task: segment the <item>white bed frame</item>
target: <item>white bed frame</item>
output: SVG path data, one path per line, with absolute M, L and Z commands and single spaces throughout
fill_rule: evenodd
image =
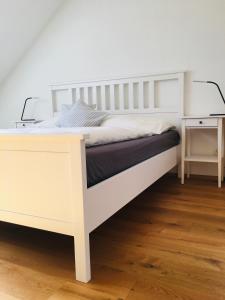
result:
M 76 279 L 83 282 L 87 282 L 91 279 L 89 241 L 89 234 L 96 228 L 158 179 L 178 164 L 178 147 L 174 147 L 157 155 L 87 189 L 85 143 L 85 136 L 81 135 L 62 134 L 58 135 L 19 136 L 13 135 L 0 136 L 0 220 L 31 227 L 74 236 L 75 246 L 75 257 Z M 87 99 L 89 103 L 96 103 L 99 110 L 106 110 L 116 114 L 155 114 L 167 116 L 177 125 L 177 121 L 183 113 L 183 94 L 184 72 L 175 72 L 174 73 L 143 76 L 86 82 L 57 84 L 51 86 L 51 91 L 53 106 L 53 113 L 58 112 L 62 98 L 64 103 L 72 103 L 76 97 Z M 167 99 L 166 105 L 162 104 L 165 94 Z M 164 90 L 171 87 L 171 95 Z

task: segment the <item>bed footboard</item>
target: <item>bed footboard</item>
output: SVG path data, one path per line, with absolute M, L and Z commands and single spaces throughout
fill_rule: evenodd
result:
M 89 231 L 87 233 L 85 215 L 86 203 L 85 199 L 87 187 L 86 174 L 85 144 L 83 135 L 67 135 L 14 135 L 0 136 L 0 220 L 17 224 L 74 236 L 75 240 L 76 274 L 76 279 L 85 282 L 90 279 Z

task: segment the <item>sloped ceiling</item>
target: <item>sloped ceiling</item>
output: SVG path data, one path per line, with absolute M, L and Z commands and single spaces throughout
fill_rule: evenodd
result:
M 65 0 L 0 0 L 0 83 L 13 68 L 25 52 L 31 45 L 42 29 L 47 23 L 56 10 Z

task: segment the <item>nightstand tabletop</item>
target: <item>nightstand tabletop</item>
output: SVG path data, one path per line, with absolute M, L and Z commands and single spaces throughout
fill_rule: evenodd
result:
M 212 118 L 210 119 L 221 118 L 225 118 L 225 115 L 209 116 L 211 115 L 206 116 L 208 115 L 195 115 L 193 116 L 189 115 L 191 116 L 182 116 L 181 119 L 207 119 Z

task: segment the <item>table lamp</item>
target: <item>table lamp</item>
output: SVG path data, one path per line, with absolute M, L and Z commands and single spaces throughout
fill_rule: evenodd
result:
M 223 94 L 219 86 L 216 82 L 212 81 L 206 81 L 194 80 L 193 82 L 201 83 L 212 84 L 216 86 L 224 103 L 225 105 L 225 99 Z M 225 113 L 214 113 L 210 114 L 210 116 L 221 116 L 225 115 Z

